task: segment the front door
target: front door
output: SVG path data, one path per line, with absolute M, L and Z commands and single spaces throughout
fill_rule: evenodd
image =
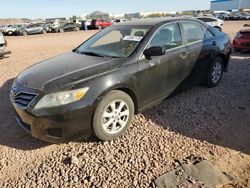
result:
M 150 60 L 143 58 L 138 63 L 139 68 L 139 72 L 137 73 L 136 84 L 141 102 L 141 106 L 145 107 L 149 106 L 155 102 L 166 97 L 174 91 L 177 86 L 186 78 L 189 72 L 187 71 L 189 66 L 189 53 L 187 48 L 183 42 L 182 37 L 179 26 L 177 22 L 163 25 L 159 30 L 158 29 L 149 43 L 148 47 L 159 46 L 166 48 L 166 54 L 162 56 L 158 56 L 154 57 Z

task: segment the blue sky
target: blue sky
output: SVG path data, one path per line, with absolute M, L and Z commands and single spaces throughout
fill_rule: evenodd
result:
M 0 18 L 36 18 L 57 17 L 88 14 L 96 10 L 99 10 L 103 12 L 114 13 L 130 13 L 142 11 L 148 12 L 153 11 L 189 10 L 200 9 L 209 9 L 210 4 L 210 0 L 87 0 L 24 0 L 0 0 Z

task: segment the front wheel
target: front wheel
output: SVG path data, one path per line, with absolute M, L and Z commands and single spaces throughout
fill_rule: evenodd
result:
M 93 130 L 96 137 L 101 140 L 106 141 L 112 140 L 118 137 L 124 133 L 129 126 L 131 124 L 134 113 L 134 104 L 132 100 L 129 95 L 121 91 L 115 90 L 114 90 L 105 95 L 98 105 L 95 111 L 93 119 Z
M 44 28 L 42 31 L 42 34 L 46 34 L 47 32 Z
M 205 84 L 209 87 L 214 87 L 218 85 L 221 80 L 223 73 L 223 64 L 224 64 L 222 59 L 218 57 L 214 61 L 210 66 L 208 71 L 207 76 L 205 80 Z

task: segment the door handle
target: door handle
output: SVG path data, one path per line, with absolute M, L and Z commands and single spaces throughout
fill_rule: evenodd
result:
M 186 59 L 189 53 L 187 52 L 183 52 L 180 54 L 180 58 L 185 59 Z
M 212 44 L 214 46 L 218 45 L 217 44 L 215 40 Z

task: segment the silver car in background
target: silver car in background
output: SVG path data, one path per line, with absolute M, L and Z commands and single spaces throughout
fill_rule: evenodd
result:
M 35 24 L 31 24 L 23 28 L 21 32 L 22 35 L 39 34 L 45 34 L 47 33 L 49 29 L 45 24 L 41 23 L 37 23 Z
M 197 17 L 197 19 L 198 19 L 215 28 L 219 30 L 220 31 L 224 30 L 223 29 L 224 23 L 224 21 L 215 17 Z
M 0 33 L 0 59 L 4 57 L 4 55 L 9 54 L 12 52 L 6 50 L 7 42 L 4 37 L 1 31 Z

